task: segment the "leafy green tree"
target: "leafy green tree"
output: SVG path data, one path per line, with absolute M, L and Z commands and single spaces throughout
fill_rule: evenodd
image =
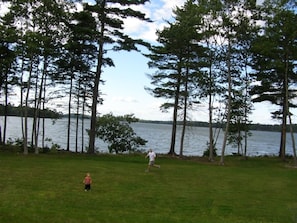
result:
M 96 128 L 96 136 L 103 140 L 104 142 L 109 143 L 108 148 L 110 153 L 115 152 L 115 153 L 132 152 L 137 151 L 138 147 L 145 145 L 147 141 L 136 135 L 133 129 L 130 125 L 133 122 L 138 122 L 138 119 L 132 115 L 118 116 L 117 117 L 110 113 L 102 116 L 97 119 Z
M 228 142 L 228 144 L 230 144 L 238 150 L 237 154 L 246 156 L 246 148 L 245 146 L 243 150 L 243 141 L 246 142 L 245 138 L 251 135 L 249 131 L 249 123 L 246 116 L 248 115 L 246 110 L 248 109 L 250 114 L 251 110 L 248 107 L 245 97 L 243 97 L 243 93 L 239 91 L 239 92 L 236 93 L 238 94 L 233 96 L 232 100 L 231 109 L 231 113 L 229 129 L 229 133 L 227 138 Z
M 297 52 L 297 40 L 296 23 L 297 19 L 296 10 L 296 1 L 271 1 L 267 0 L 259 10 L 261 11 L 261 20 L 265 22 L 259 31 L 258 37 L 253 43 L 252 49 L 253 51 L 253 62 L 252 66 L 253 70 L 253 75 L 259 84 L 255 85 L 252 90 L 253 98 L 253 102 L 259 102 L 268 101 L 280 108 L 272 113 L 272 118 L 281 120 L 281 127 L 282 125 L 279 156 L 283 159 L 285 159 L 286 151 L 286 134 L 287 120 L 289 113 L 289 108 L 296 107 L 296 104 L 293 103 L 293 99 L 296 98 L 296 90 L 297 72 L 296 68 Z
M 254 10 L 256 6 L 247 1 L 241 1 L 239 5 L 236 15 L 234 19 L 238 21 L 234 28 L 236 42 L 232 44 L 233 51 L 235 55 L 236 66 L 238 71 L 239 71 L 239 75 L 232 75 L 236 78 L 233 81 L 232 92 L 232 96 L 230 112 L 230 119 L 229 132 L 227 137 L 228 143 L 235 145 L 238 149 L 238 154 L 246 156 L 247 148 L 247 138 L 251 135 L 249 131 L 249 115 L 251 114 L 252 106 L 249 93 L 250 89 L 250 84 L 252 80 L 249 73 L 250 68 L 251 54 L 250 49 L 251 45 L 251 41 L 255 38 L 255 27 L 254 23 L 255 21 L 250 15 Z M 243 141 L 244 143 L 244 150 L 243 147 Z
M 247 101 L 242 99 L 247 97 L 243 92 L 243 86 L 250 82 L 244 81 L 246 78 L 247 58 L 246 56 L 249 46 L 247 41 L 243 38 L 245 36 L 250 37 L 249 33 L 252 25 L 247 21 L 251 20 L 250 13 L 247 13 L 250 8 L 255 6 L 249 5 L 247 1 L 228 0 L 223 2 L 222 0 L 219 8 L 219 18 L 217 21 L 217 27 L 218 33 L 215 33 L 218 37 L 217 47 L 219 52 L 217 59 L 220 66 L 220 84 L 223 89 L 225 89 L 221 97 L 226 108 L 223 116 L 225 124 L 224 135 L 220 163 L 224 165 L 224 157 L 231 123 L 234 116 L 231 109 L 236 107 L 232 103 L 247 103 Z M 248 105 L 243 104 L 239 107 L 244 107 L 248 108 Z M 245 117 L 249 114 L 247 111 Z M 238 99 L 239 96 L 243 98 Z

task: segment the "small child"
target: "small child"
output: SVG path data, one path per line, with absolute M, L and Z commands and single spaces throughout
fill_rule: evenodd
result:
M 90 174 L 91 173 L 87 173 L 83 181 L 83 182 L 85 185 L 85 191 L 89 191 L 91 188 L 92 180 Z

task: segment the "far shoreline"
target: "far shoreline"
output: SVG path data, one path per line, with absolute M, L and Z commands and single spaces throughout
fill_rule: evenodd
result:
M 281 130 L 281 124 L 270 124 L 250 123 L 252 124 L 248 124 L 249 128 L 249 130 L 258 131 L 263 131 L 280 132 Z M 187 126 L 192 127 L 209 127 L 209 123 L 204 121 L 187 121 Z M 144 123 L 161 124 L 165 124 L 172 125 L 173 121 L 155 120 L 151 120 L 139 119 L 138 123 Z M 59 119 L 68 118 L 68 114 L 60 114 L 56 116 L 47 116 L 41 117 L 39 118 L 52 119 Z M 224 128 L 224 123 L 213 123 L 213 128 Z M 292 127 L 294 133 L 296 133 L 297 131 L 297 124 L 293 124 Z M 10 114 L 6 116 L 9 117 L 22 117 L 22 116 L 15 114 Z M 90 116 L 85 115 L 83 116 L 79 114 L 79 118 L 90 119 Z M 70 117 L 73 118 L 77 118 L 77 114 L 71 114 Z M 182 121 L 177 121 L 177 125 L 182 125 Z M 0 117 L 4 117 L 5 116 L 1 113 L 0 112 Z M 287 132 L 289 132 L 289 124 L 287 127 Z M 27 117 L 32 118 L 30 115 Z

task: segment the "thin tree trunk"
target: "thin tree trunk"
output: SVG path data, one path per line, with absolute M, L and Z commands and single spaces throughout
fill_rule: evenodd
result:
M 184 106 L 183 122 L 182 127 L 181 137 L 180 148 L 180 154 L 179 154 L 182 158 L 183 154 L 183 149 L 185 134 L 187 123 L 187 111 L 186 104 Z M 185 99 L 185 103 L 188 103 L 187 102 L 187 99 Z
M 5 113 L 4 117 L 3 132 L 3 138 L 4 139 L 0 140 L 1 143 L 2 141 L 4 145 L 6 142 L 6 136 L 7 122 L 7 107 L 6 109 L 7 105 L 6 104 L 5 109 L 6 110 Z
M 22 69 L 22 71 L 20 79 L 20 101 L 21 113 L 22 111 L 21 116 L 21 123 L 22 137 L 24 143 L 25 136 L 24 121 L 24 117 L 25 113 L 24 115 L 23 102 L 23 88 L 24 90 L 23 81 L 23 77 L 24 63 L 22 59 L 21 71 Z M 25 149 L 25 146 L 24 147 Z
M 40 114 L 41 110 L 45 111 L 45 107 L 46 89 L 47 69 L 47 63 L 48 65 L 47 58 L 45 57 L 44 61 L 42 77 L 40 89 L 38 101 L 39 101 L 39 109 L 40 107 L 39 113 L 38 128 L 38 132 L 39 134 L 40 124 L 40 118 L 41 120 L 42 128 L 42 132 L 41 137 L 42 135 L 41 144 L 42 147 L 44 150 L 45 146 L 45 117 L 40 117 Z M 37 138 L 38 140 L 38 137 Z
M 173 155 L 175 155 L 175 147 L 176 137 L 177 121 L 177 106 L 174 106 L 173 119 L 172 127 L 171 140 L 170 149 L 168 154 Z
M 42 106 L 42 110 L 45 111 L 45 104 L 46 92 L 46 88 L 47 74 L 45 73 L 43 88 L 43 95 Z M 43 115 L 42 120 L 42 148 L 45 148 L 45 118 Z M 43 69 L 45 70 L 48 68 Z
M 40 104 L 37 111 L 36 121 L 36 125 L 35 136 L 35 154 L 39 154 L 39 140 L 38 142 L 39 138 L 40 122 Z
M 209 149 L 209 156 L 208 158 L 210 162 L 213 162 L 214 160 L 214 147 L 213 130 L 213 113 L 212 96 L 212 72 L 211 65 L 210 63 L 210 67 L 209 86 L 209 100 L 208 104 L 209 112 Z
M 5 82 L 5 100 L 4 115 L 4 122 L 3 137 L 3 143 L 4 145 L 6 141 L 6 137 L 7 121 L 7 117 L 8 113 L 7 109 L 8 105 L 8 76 L 6 72 L 5 79 L 6 79 Z
M 183 118 L 183 122 L 181 135 L 180 150 L 180 155 L 182 158 L 183 154 L 183 149 L 185 134 L 187 123 L 187 114 L 188 98 L 188 83 L 189 69 L 187 65 L 187 68 L 185 82 L 185 90 L 184 101 Z
M 285 76 L 283 82 L 284 87 L 283 92 L 285 94 L 284 97 L 283 105 L 282 120 L 281 139 L 280 150 L 279 154 L 282 160 L 285 160 L 286 146 L 286 140 L 287 124 L 288 108 L 289 110 L 288 99 L 289 101 L 288 92 L 288 72 L 287 74 L 288 66 L 286 62 L 286 65 Z
M 32 126 L 31 139 L 31 148 L 34 148 L 35 150 L 35 144 L 36 146 L 35 140 L 37 125 L 37 99 L 36 101 L 37 97 L 38 83 L 38 76 L 36 76 L 35 87 L 34 104 L 34 109 Z
M 42 98 L 44 86 L 45 72 L 46 72 L 45 70 L 47 65 L 45 64 L 48 62 L 44 61 L 44 65 L 40 83 L 39 89 L 36 106 L 35 107 L 34 123 L 35 123 L 34 133 L 35 141 L 34 146 L 35 150 L 35 154 L 37 154 L 39 153 L 38 142 L 39 144 L 38 138 L 39 140 L 40 121 L 40 117 L 41 105 Z M 36 81 L 36 85 L 37 83 L 39 81 Z M 36 92 L 38 91 L 37 89 Z
M 294 132 L 292 126 L 292 124 L 291 115 L 289 111 L 288 113 L 290 125 L 290 130 L 292 142 L 293 151 L 294 165 L 297 166 L 296 150 L 295 140 L 294 136 Z
M 76 135 L 75 139 L 76 137 L 75 144 L 75 152 L 78 153 L 78 136 L 79 120 L 79 105 L 80 101 L 79 92 L 77 92 L 77 104 L 76 119 L 76 129 L 75 127 L 76 131 L 75 130 L 76 134 L 74 135 Z
M 244 151 L 243 155 L 246 160 L 247 158 L 247 147 L 248 139 L 247 141 L 248 136 L 248 132 L 249 131 L 245 130 L 244 135 L 244 144 L 245 142 L 244 147 Z
M 285 160 L 286 137 L 286 132 L 287 120 L 285 119 L 287 119 L 286 115 L 287 117 L 287 112 L 285 106 L 283 106 L 284 111 L 283 112 L 282 122 L 281 131 L 281 141 L 280 146 L 279 157 L 283 160 Z M 284 103 L 285 105 L 285 102 Z
M 97 65 L 94 83 L 93 93 L 92 97 L 91 116 L 91 120 L 89 134 L 89 144 L 88 153 L 95 153 L 95 145 L 96 129 L 97 111 L 97 107 L 99 95 L 99 85 L 101 78 L 103 62 L 104 46 L 104 41 L 105 33 L 104 35 L 105 29 L 105 25 L 103 21 L 105 21 L 105 16 L 103 12 L 103 18 L 102 18 L 100 34 L 98 56 L 97 61 Z M 106 4 L 106 0 L 101 1 L 101 8 L 105 10 Z
M 232 88 L 231 77 L 231 60 L 230 56 L 231 52 L 230 53 L 231 48 L 230 46 L 230 42 L 229 40 L 228 45 L 227 59 L 228 75 L 228 93 L 227 110 L 227 114 L 225 130 L 223 142 L 222 149 L 221 157 L 220 162 L 220 164 L 224 165 L 225 148 L 226 148 L 228 133 L 229 135 L 229 126 L 231 115 L 231 92 Z
M 70 151 L 70 138 L 71 122 L 71 104 L 72 96 L 73 80 L 73 73 L 71 73 L 70 82 L 69 96 L 68 105 L 68 115 L 67 132 L 67 145 L 66 150 L 69 151 Z
M 244 137 L 244 149 L 243 156 L 246 160 L 247 156 L 247 149 L 248 139 L 247 141 L 248 135 L 248 105 L 249 107 L 248 100 L 248 75 L 247 66 L 245 66 L 245 91 L 244 108 L 244 122 L 245 126 Z M 244 62 L 247 64 L 247 61 Z
M 27 83 L 27 92 L 25 98 L 24 118 L 24 140 L 23 138 L 24 154 L 27 155 L 28 153 L 28 114 L 29 96 L 30 92 L 31 82 L 33 67 L 33 62 L 31 57 L 30 67 L 29 74 L 29 75 Z
M 177 115 L 179 102 L 180 92 L 180 81 L 181 83 L 180 76 L 181 72 L 180 67 L 178 72 L 179 74 L 179 79 L 178 77 L 177 84 L 175 94 L 174 104 L 173 113 L 173 121 L 172 128 L 171 141 L 170 150 L 168 154 L 172 155 L 172 156 L 176 155 L 175 150 L 176 137 L 177 123 Z
M 238 129 L 237 136 L 237 141 L 238 151 L 238 155 L 243 155 L 242 145 L 241 140 L 241 131 L 242 130 Z
M 288 60 L 286 57 L 286 64 L 285 81 L 286 85 L 287 83 L 286 90 L 286 98 L 287 100 L 285 101 L 287 114 L 289 118 L 290 128 L 291 137 L 292 141 L 294 164 L 296 166 L 297 166 L 296 149 L 294 134 L 292 124 L 291 114 L 289 110 L 289 97 L 288 80 Z
M 212 107 L 209 107 L 210 111 L 209 109 L 209 155 L 208 160 L 211 162 L 215 161 L 214 160 L 214 146 L 213 131 L 212 114 Z M 211 99 L 212 98 L 208 99 L 211 100 Z
M 81 128 L 81 136 L 82 140 L 81 141 L 81 153 L 84 153 L 84 127 L 85 113 L 86 97 L 86 86 L 83 94 L 83 99 L 82 114 L 82 118 L 81 123 L 82 121 Z

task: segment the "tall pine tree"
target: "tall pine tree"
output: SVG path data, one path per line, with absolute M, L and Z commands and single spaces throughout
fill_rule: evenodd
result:
M 286 151 L 286 138 L 287 120 L 289 113 L 289 108 L 296 107 L 296 104 L 293 103 L 293 99 L 296 98 L 296 90 L 297 73 L 296 69 L 297 51 L 297 40 L 296 23 L 297 19 L 296 10 L 296 4 L 294 5 L 294 1 L 273 1 L 267 0 L 261 8 L 262 15 L 261 20 L 265 22 L 263 27 L 260 29 L 258 38 L 253 43 L 253 62 L 252 66 L 254 71 L 253 74 L 259 84 L 254 86 L 251 92 L 254 96 L 253 102 L 259 102 L 268 101 L 280 108 L 272 113 L 272 118 L 280 120 L 282 128 L 279 155 L 283 159 L 285 159 Z
M 84 10 L 91 12 L 97 22 L 97 36 L 96 43 L 98 47 L 96 56 L 97 60 L 97 64 L 95 73 L 94 82 L 92 89 L 91 121 L 89 132 L 89 144 L 88 153 L 95 153 L 96 121 L 98 112 L 97 107 L 99 100 L 99 85 L 102 80 L 102 75 L 104 66 L 114 66 L 112 59 L 107 57 L 107 49 L 117 51 L 124 50 L 129 51 L 134 50 L 138 51 L 137 45 L 148 45 L 142 40 L 138 39 L 134 39 L 124 33 L 124 19 L 130 17 L 149 22 L 150 20 L 143 13 L 132 9 L 132 6 L 142 5 L 149 1 L 147 0 L 101 0 L 96 2 L 93 4 L 85 3 Z

